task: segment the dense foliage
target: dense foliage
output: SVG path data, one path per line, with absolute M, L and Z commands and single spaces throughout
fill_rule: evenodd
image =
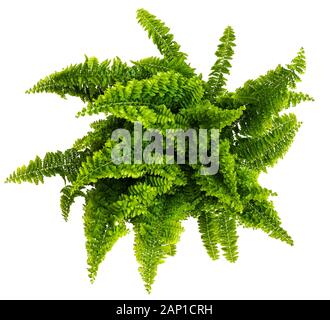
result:
M 202 240 L 211 259 L 218 259 L 221 251 L 227 260 L 234 263 L 238 258 L 237 226 L 260 229 L 272 237 L 293 245 L 292 239 L 282 227 L 280 219 L 270 198 L 276 194 L 258 184 L 258 176 L 283 157 L 291 144 L 300 125 L 294 114 L 286 112 L 288 108 L 312 99 L 309 95 L 294 90 L 305 69 L 304 49 L 300 50 L 295 58 L 285 66 L 281 65 L 254 80 L 249 80 L 234 92 L 230 92 L 225 88 L 235 44 L 235 36 L 232 27 L 226 28 L 216 51 L 216 60 L 206 81 L 187 63 L 187 58 L 165 24 L 144 9 L 138 9 L 137 14 L 138 21 L 158 48 L 163 57 L 149 57 L 128 64 L 117 58 L 100 62 L 94 57 L 88 58 L 82 63 L 70 66 L 39 81 L 28 93 L 47 92 L 78 97 L 86 104 L 78 116 L 104 114 L 103 118 L 91 124 L 91 131 L 76 141 L 70 149 L 63 152 L 49 152 L 43 158 L 37 157 L 26 166 L 20 167 L 7 178 L 7 182 L 19 183 L 24 182 L 43 183 L 45 177 L 61 175 L 67 183 L 61 192 L 60 204 L 64 218 L 68 220 L 70 208 L 77 196 L 85 197 L 84 220 L 90 279 L 94 281 L 100 264 L 119 238 L 127 234 L 129 225 L 133 227 L 135 238 L 135 253 L 146 289 L 150 291 L 159 265 L 167 257 L 176 254 L 176 245 L 183 230 L 181 222 L 189 217 L 197 219 Z M 170 128 L 219 129 L 219 171 L 214 175 L 200 175 L 200 164 L 114 164 L 109 157 L 114 144 L 110 134 L 117 128 L 124 128 L 132 132 L 136 121 L 141 122 L 144 128 L 156 128 L 163 130 Z

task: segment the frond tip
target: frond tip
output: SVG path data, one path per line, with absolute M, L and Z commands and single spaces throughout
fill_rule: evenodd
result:
M 38 155 L 35 160 L 31 160 L 27 166 L 23 166 L 19 168 L 15 171 L 7 178 L 5 182 L 17 183 L 28 182 L 37 184 L 44 183 L 44 178 L 53 176 L 58 175 L 67 180 L 71 182 L 74 181 L 81 163 L 85 160 L 86 152 L 79 152 L 73 149 L 69 149 L 64 152 L 59 151 L 55 152 L 48 152 L 42 160 Z
M 98 184 L 97 189 L 93 189 L 87 192 L 86 197 L 86 202 L 84 208 L 84 227 L 86 239 L 86 247 L 88 259 L 87 261 L 89 268 L 89 276 L 92 283 L 95 280 L 99 266 L 104 259 L 106 255 L 120 238 L 127 234 L 128 230 L 124 222 L 113 215 L 112 216 L 110 211 L 108 201 L 121 193 L 121 186 L 115 186 L 110 189 L 108 184 Z
M 291 113 L 273 119 L 271 128 L 265 133 L 259 137 L 241 138 L 237 141 L 236 151 L 239 157 L 240 161 L 244 161 L 245 165 L 258 170 L 266 171 L 268 167 L 273 166 L 288 150 L 293 141 L 296 134 L 301 124 L 297 120 L 295 114 Z
M 176 245 L 180 238 L 183 229 L 181 225 L 181 219 L 183 219 L 185 215 L 181 212 L 179 212 L 172 207 L 172 204 L 167 204 L 166 198 L 160 198 L 155 204 L 149 212 L 132 220 L 134 226 L 135 236 L 135 241 L 134 248 L 136 258 L 139 264 L 139 271 L 144 282 L 147 292 L 150 293 L 152 285 L 154 282 L 157 272 L 158 266 L 165 261 L 166 257 L 171 256 L 176 252 Z
M 126 63 L 123 63 L 118 57 L 112 60 L 106 60 L 100 63 L 96 57 L 86 57 L 84 63 L 69 66 L 58 72 L 55 72 L 40 81 L 30 89 L 25 92 L 29 94 L 34 93 L 40 93 L 44 92 L 57 94 L 64 99 L 66 95 L 69 95 L 79 97 L 83 102 L 92 101 L 101 94 L 103 94 L 106 89 L 118 82 L 123 84 L 131 78 L 131 70 Z
M 73 192 L 72 191 L 72 186 L 70 185 L 66 185 L 61 191 L 60 205 L 62 213 L 62 215 L 65 221 L 69 220 L 68 219 L 71 207 L 72 206 L 74 202 L 76 197 L 80 196 L 84 197 L 85 195 L 85 193 L 80 190 Z
M 209 212 L 204 212 L 198 217 L 199 232 L 201 233 L 201 237 L 205 248 L 208 254 L 213 261 L 219 259 L 219 252 L 218 245 L 219 241 L 218 232 L 219 228 L 217 216 L 215 213 Z
M 265 201 L 251 201 L 247 203 L 245 209 L 243 213 L 240 217 L 240 221 L 242 225 L 251 228 L 260 229 L 266 233 L 271 237 L 275 239 L 278 239 L 292 246 L 293 246 L 294 242 L 288 232 L 282 228 L 280 219 L 277 212 L 275 210 L 272 202 L 263 200 Z
M 207 84 L 207 91 L 206 95 L 212 99 L 221 94 L 221 92 L 225 90 L 224 86 L 225 86 L 227 80 L 225 75 L 229 75 L 231 66 L 230 62 L 233 56 L 234 52 L 233 48 L 235 47 L 235 36 L 233 28 L 229 25 L 225 30 L 223 35 L 220 39 L 220 43 L 217 50 L 215 54 L 218 59 L 212 67 Z
M 237 243 L 238 237 L 236 229 L 236 224 L 235 217 L 228 213 L 229 212 L 225 212 L 220 214 L 219 219 L 219 240 L 220 244 L 225 256 L 228 261 L 233 263 L 237 260 L 238 256 L 238 251 Z
M 170 33 L 170 29 L 161 21 L 147 11 L 143 9 L 137 9 L 137 19 L 140 24 L 148 33 L 149 38 L 151 38 L 159 50 L 161 54 L 163 54 L 165 58 L 169 60 L 176 59 L 185 59 L 187 55 L 184 53 L 180 52 L 180 45 L 174 40 L 174 36 Z

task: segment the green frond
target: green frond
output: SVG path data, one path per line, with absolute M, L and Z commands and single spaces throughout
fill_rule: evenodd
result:
M 90 183 L 94 183 L 101 179 L 108 178 L 112 178 L 119 179 L 124 177 L 127 178 L 137 178 L 142 177 L 145 173 L 142 166 L 132 166 L 124 164 L 116 165 L 112 162 L 111 157 L 111 152 L 113 143 L 110 139 L 101 150 L 94 152 L 92 156 L 87 157 L 85 162 L 83 162 L 79 170 L 79 173 L 76 180 L 74 184 L 74 190 L 77 190 L 82 187 Z
M 188 119 L 189 123 L 193 126 L 198 126 L 202 128 L 217 128 L 221 130 L 225 127 L 230 125 L 241 117 L 246 107 L 241 107 L 234 110 L 222 109 L 212 104 L 207 100 L 202 103 L 195 106 L 189 107 L 184 109 L 180 112 L 184 117 Z
M 306 61 L 305 52 L 304 48 L 300 48 L 300 49 L 297 54 L 292 60 L 291 63 L 287 64 L 287 68 L 292 71 L 292 72 L 295 76 L 295 82 L 300 81 L 300 79 L 298 75 L 301 75 L 305 73 L 306 69 Z
M 132 108 L 132 106 L 145 106 L 151 108 L 158 105 L 165 105 L 174 109 L 195 104 L 202 98 L 203 92 L 200 79 L 196 77 L 187 79 L 178 73 L 171 71 L 169 72 L 161 72 L 150 78 L 142 80 L 132 80 L 128 82 L 126 86 L 121 84 L 117 84 L 110 88 L 93 103 L 89 103 L 87 107 L 82 110 L 79 115 L 87 115 L 97 114 L 102 112 L 106 113 L 119 112 L 121 108 Z
M 286 68 L 279 65 L 275 70 L 268 71 L 266 75 L 261 76 L 255 80 L 248 80 L 243 86 L 235 91 L 236 105 L 246 105 L 246 110 L 240 121 L 241 133 L 245 135 L 252 135 L 254 136 L 261 135 L 268 130 L 272 123 L 272 118 L 278 116 L 279 112 L 288 107 L 288 100 L 292 94 L 290 88 L 295 88 L 296 82 L 300 81 L 300 76 L 304 71 L 305 60 L 304 59 L 303 51 L 300 51 L 297 56 Z M 300 99 L 308 99 L 310 98 L 300 96 Z
M 82 101 L 92 101 L 102 94 L 103 94 L 106 89 L 112 86 L 117 82 L 124 83 L 131 78 L 130 69 L 126 63 L 124 63 L 118 58 L 113 59 L 112 61 L 106 60 L 100 63 L 98 61 L 94 56 L 90 58 L 86 57 L 85 62 L 67 67 L 61 71 L 54 73 L 41 80 L 33 87 L 26 92 L 29 93 L 39 93 L 44 92 L 57 94 L 64 98 L 67 95 L 76 96 L 82 99 Z
M 196 186 L 188 182 L 186 185 L 181 188 L 177 187 L 176 193 L 168 194 L 164 198 L 166 202 L 166 206 L 167 210 L 172 212 L 173 216 L 178 217 L 179 220 L 184 220 L 189 217 L 194 216 L 195 210 L 199 208 L 197 208 L 201 200 L 201 196 L 195 191 L 198 190 Z
M 157 120 L 157 116 L 156 112 L 151 109 L 147 106 L 142 105 L 138 106 L 132 105 L 114 105 L 112 106 L 108 105 L 107 110 L 108 108 L 107 112 L 111 113 L 114 117 L 121 118 L 133 123 L 135 122 L 139 122 L 141 123 L 147 128 L 151 127 Z
M 287 97 L 286 109 L 287 108 L 294 107 L 303 102 L 314 101 L 314 98 L 309 95 L 302 92 L 289 91 Z
M 241 163 L 254 169 L 266 171 L 267 167 L 272 166 L 281 158 L 285 155 L 293 141 L 296 134 L 301 124 L 297 120 L 295 115 L 293 113 L 285 115 L 273 119 L 272 127 L 265 133 L 262 136 L 245 138 L 239 138 L 236 143 L 235 151 L 240 159 Z
M 117 200 L 110 207 L 112 212 L 118 217 L 127 219 L 131 219 L 137 216 L 142 215 L 148 214 L 148 208 L 153 205 L 157 197 L 167 193 L 173 188 L 175 188 L 175 181 L 174 176 L 172 179 L 152 176 L 148 176 L 144 181 L 133 184 L 129 187 L 127 193 L 120 195 Z M 181 184 L 179 181 L 179 185 Z
M 137 61 L 133 61 L 134 66 L 139 69 L 141 73 L 149 74 L 151 76 L 156 74 L 160 72 L 166 72 L 173 71 L 181 74 L 185 77 L 189 78 L 195 76 L 194 69 L 187 65 L 185 61 L 182 57 L 174 58 L 170 60 L 162 58 L 156 57 L 148 57 Z
M 245 201 L 255 200 L 260 201 L 268 200 L 269 196 L 276 196 L 277 194 L 270 190 L 261 186 L 258 180 L 260 172 L 254 169 L 244 166 L 237 166 L 237 188 L 241 198 Z
M 150 187 L 151 186 L 147 186 L 143 189 L 148 192 L 148 197 L 143 198 L 138 196 L 130 195 L 124 195 L 120 196 L 118 200 L 112 204 L 111 208 L 118 217 L 125 219 L 129 219 L 133 218 L 137 216 L 144 215 L 148 214 L 148 209 L 147 205 L 149 205 L 155 198 L 157 194 L 154 188 Z
M 82 151 L 87 149 L 94 153 L 94 152 L 99 150 L 103 148 L 105 144 L 111 137 L 113 131 L 119 128 L 126 128 L 126 124 L 122 119 L 116 118 L 112 116 L 109 116 L 105 119 L 98 120 L 90 124 L 92 130 L 88 132 L 85 136 L 76 140 L 73 145 L 72 148 L 78 151 Z
M 229 140 L 223 139 L 220 143 L 219 149 L 220 153 L 219 160 L 220 173 L 222 174 L 224 183 L 232 196 L 235 197 L 239 198 L 239 196 L 237 192 L 237 178 L 236 173 L 235 156 L 231 153 Z
M 28 165 L 20 167 L 9 176 L 6 180 L 7 183 L 17 183 L 28 182 L 38 184 L 44 182 L 44 178 L 59 175 L 64 179 L 66 179 L 70 182 L 74 181 L 78 172 L 81 163 L 85 160 L 86 156 L 86 152 L 79 152 L 73 149 L 69 149 L 64 152 L 59 151 L 46 153 L 45 157 L 42 159 L 38 156 L 33 160 L 30 161 Z
M 104 148 L 96 152 L 91 156 L 87 157 L 85 162 L 82 163 L 75 181 L 73 184 L 74 191 L 91 183 L 94 183 L 101 179 L 108 178 L 120 179 L 123 178 L 142 178 L 145 174 L 159 176 L 171 180 L 175 179 L 175 183 L 178 185 L 183 185 L 187 182 L 184 173 L 177 164 L 169 165 L 165 165 L 165 157 L 164 160 L 164 164 L 150 164 L 146 163 L 138 164 L 128 164 L 124 163 L 118 164 L 114 164 L 111 157 L 111 154 L 113 143 L 110 139 L 106 144 Z
M 225 30 L 223 35 L 220 39 L 220 43 L 215 54 L 218 59 L 212 67 L 207 84 L 206 97 L 212 100 L 221 93 L 225 89 L 226 81 L 226 75 L 229 75 L 231 66 L 230 62 L 233 56 L 234 52 L 233 48 L 235 47 L 235 36 L 234 31 L 232 27 L 228 26 Z
M 211 211 L 206 212 L 202 212 L 198 218 L 198 222 L 199 230 L 205 248 L 208 254 L 213 261 L 219 259 L 219 251 L 218 247 L 219 239 L 219 229 L 218 218 L 217 214 Z
M 99 266 L 104 259 L 106 255 L 112 248 L 119 238 L 123 237 L 128 231 L 124 222 L 125 221 L 120 220 L 108 210 L 108 205 L 111 199 L 115 199 L 115 196 L 118 195 L 118 190 L 112 188 L 111 192 L 97 188 L 89 191 L 86 197 L 86 203 L 84 207 L 84 227 L 86 239 L 86 245 L 88 260 L 87 260 L 89 268 L 89 276 L 92 282 L 94 282 Z
M 68 219 L 71 207 L 72 206 L 74 202 L 76 197 L 80 196 L 85 197 L 85 193 L 80 190 L 78 190 L 74 192 L 72 192 L 72 187 L 71 185 L 67 185 L 61 190 L 60 205 L 62 213 L 62 215 L 65 221 L 69 220 Z
M 119 120 L 126 120 L 128 122 L 133 123 L 138 122 L 142 124 L 144 128 L 159 128 L 162 133 L 166 129 L 183 128 L 188 126 L 188 122 L 178 114 L 174 114 L 171 110 L 164 105 L 159 105 L 151 107 L 140 105 L 126 105 L 114 104 L 108 106 L 108 111 L 112 116 L 108 116 L 108 120 L 100 120 L 100 126 L 98 129 L 91 132 L 81 139 L 77 140 L 74 146 L 77 148 L 87 147 L 93 150 L 98 150 L 98 147 L 106 142 L 104 139 L 109 139 L 113 130 L 125 127 L 125 122 Z
M 157 271 L 159 264 L 163 263 L 166 257 L 171 256 L 175 253 L 177 243 L 183 230 L 180 220 L 182 219 L 182 212 L 177 217 L 177 212 L 168 207 L 167 202 L 165 199 L 160 198 L 159 201 L 156 201 L 147 215 L 138 217 L 133 220 L 135 235 L 134 249 L 136 258 L 140 266 L 139 271 L 144 282 L 147 292 L 150 293 L 152 285 L 157 274 Z
M 188 120 L 180 114 L 176 114 L 174 113 L 168 108 L 164 105 L 159 105 L 154 108 L 154 110 L 156 113 L 156 120 L 154 124 L 154 128 L 157 124 L 158 128 L 165 129 L 183 129 L 188 128 Z
M 236 227 L 236 223 L 235 218 L 229 212 L 224 212 L 219 215 L 218 221 L 219 225 L 219 242 L 226 258 L 230 262 L 234 263 L 238 258 L 238 248 L 237 243 L 238 237 Z
M 214 199 L 215 197 L 217 200 L 217 208 L 221 210 L 224 206 L 228 210 L 235 212 L 242 212 L 242 205 L 237 196 L 232 194 L 226 185 L 222 176 L 218 174 L 216 175 L 204 175 L 204 176 L 196 174 L 195 179 L 196 184 L 199 186 L 200 190 L 204 192 L 208 196 Z M 211 205 L 214 206 L 214 204 Z
M 278 214 L 275 210 L 272 202 L 268 201 L 249 201 L 245 206 L 243 213 L 239 217 L 240 221 L 243 226 L 256 229 L 261 229 L 271 237 L 285 242 L 290 245 L 293 245 L 294 243 L 292 239 L 288 233 L 282 228 L 280 218 L 279 220 Z
M 180 45 L 174 41 L 174 36 L 170 33 L 170 29 L 161 21 L 144 9 L 137 9 L 137 19 L 140 24 L 148 34 L 148 37 L 152 39 L 153 42 L 157 47 L 160 52 L 164 57 L 164 58 L 169 60 L 176 59 L 185 59 L 187 55 L 180 51 Z
M 230 195 L 229 194 L 223 182 L 223 179 L 221 179 L 220 175 L 206 175 L 202 176 L 202 175 L 195 174 L 195 182 L 199 187 L 201 191 L 204 191 L 207 196 L 213 197 L 224 200 L 229 200 Z

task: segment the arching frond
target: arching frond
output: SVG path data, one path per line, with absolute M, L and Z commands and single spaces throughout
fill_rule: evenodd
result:
M 174 58 L 170 60 L 162 58 L 156 57 L 149 57 L 136 61 L 132 61 L 135 67 L 140 69 L 140 71 L 150 75 L 154 75 L 160 72 L 166 72 L 173 71 L 179 73 L 188 78 L 195 76 L 194 69 L 187 65 L 183 57 Z
M 174 254 L 176 249 L 176 245 L 184 228 L 181 225 L 182 213 L 181 213 L 171 209 L 174 208 L 161 198 L 161 199 L 155 202 L 153 206 L 149 208 L 149 213 L 144 216 L 140 216 L 133 220 L 135 235 L 134 249 L 136 258 L 139 264 L 139 271 L 144 282 L 147 292 L 150 292 L 157 273 L 158 266 L 165 261 L 165 258 Z
M 74 192 L 72 192 L 72 186 L 70 185 L 66 185 L 61 191 L 60 205 L 62 213 L 62 215 L 65 221 L 67 221 L 68 220 L 71 207 L 72 206 L 74 202 L 76 197 L 80 196 L 85 197 L 85 193 L 80 190 L 78 190 Z
M 217 214 L 213 212 L 204 212 L 200 214 L 198 220 L 199 230 L 205 248 L 208 254 L 212 260 L 217 260 L 219 257 L 219 251 L 218 247 L 219 239 L 219 226 Z
M 238 138 L 236 145 L 235 150 L 241 162 L 250 167 L 258 170 L 262 170 L 266 171 L 267 168 L 274 165 L 288 150 L 293 141 L 296 134 L 301 124 L 297 120 L 295 115 L 292 113 L 290 114 L 281 116 L 273 119 L 271 128 L 267 132 L 260 136 L 245 138 Z
M 57 94 L 64 98 L 67 95 L 76 96 L 82 99 L 82 101 L 92 101 L 102 94 L 103 94 L 106 89 L 118 82 L 123 84 L 131 78 L 130 68 L 118 58 L 113 59 L 112 61 L 106 60 L 100 63 L 98 62 L 97 58 L 93 57 L 89 58 L 87 56 L 84 63 L 69 66 L 60 71 L 54 73 L 39 81 L 37 84 L 27 91 L 27 93 L 39 93 L 44 92 Z
M 88 104 L 87 108 L 82 110 L 79 115 L 87 115 L 97 114 L 102 112 L 106 113 L 110 113 L 115 110 L 129 106 L 144 106 L 152 108 L 155 106 L 163 104 L 173 109 L 189 106 L 198 103 L 202 97 L 203 92 L 200 79 L 196 77 L 187 79 L 180 74 L 171 71 L 159 73 L 150 78 L 142 80 L 132 80 L 128 82 L 126 86 L 118 84 L 110 88 L 93 103 Z
M 83 161 L 85 161 L 87 153 L 85 152 L 79 152 L 73 149 L 69 149 L 64 152 L 59 151 L 55 152 L 48 152 L 42 160 L 38 155 L 35 160 L 31 160 L 27 166 L 23 166 L 19 168 L 10 175 L 6 180 L 6 182 L 18 183 L 27 182 L 38 184 L 43 183 L 45 177 L 50 177 L 58 175 L 70 182 L 74 181 L 78 172 L 80 166 Z
M 120 186 L 113 187 L 109 190 L 107 186 L 99 185 L 95 189 L 88 191 L 86 198 L 86 203 L 84 207 L 84 225 L 86 240 L 86 246 L 88 258 L 89 276 L 92 282 L 95 280 L 100 263 L 104 260 L 106 255 L 112 248 L 118 239 L 126 235 L 128 231 L 124 221 L 117 218 L 108 208 L 109 200 L 115 199 L 115 196 L 120 194 L 121 190 Z
M 273 117 L 277 117 L 281 111 L 288 106 L 288 100 L 292 94 L 290 89 L 296 87 L 296 82 L 300 81 L 300 75 L 305 71 L 305 60 L 303 51 L 299 51 L 298 54 L 287 67 L 279 66 L 274 70 L 268 71 L 266 75 L 261 76 L 255 80 L 249 80 L 240 88 L 236 90 L 235 97 L 237 105 L 245 105 L 246 107 L 244 114 L 240 120 L 241 132 L 242 134 L 256 136 L 261 135 L 271 127 Z M 311 97 L 303 97 L 301 95 L 299 99 L 311 100 Z
M 271 237 L 285 242 L 290 245 L 293 245 L 294 243 L 290 235 L 282 228 L 280 219 L 277 213 L 274 208 L 273 203 L 269 201 L 251 201 L 246 204 L 243 214 L 239 216 L 241 223 L 245 226 L 251 228 L 257 229 L 261 229 Z
M 169 60 L 176 59 L 182 59 L 186 58 L 187 54 L 180 52 L 180 45 L 174 41 L 174 36 L 170 33 L 170 29 L 161 21 L 147 11 L 143 9 L 139 9 L 137 12 L 137 18 L 142 27 L 147 31 L 148 35 L 152 40 L 157 47 L 161 54 L 164 55 L 164 58 Z
M 237 260 L 238 256 L 238 248 L 237 243 L 238 237 L 236 229 L 236 224 L 235 217 L 228 213 L 229 212 L 225 212 L 220 214 L 218 219 L 219 225 L 219 242 L 224 253 L 224 255 L 228 261 L 233 263 Z
M 229 75 L 231 66 L 230 62 L 232 58 L 234 53 L 235 41 L 235 36 L 234 31 L 232 27 L 228 26 L 225 30 L 223 35 L 220 39 L 220 43 L 215 54 L 217 58 L 216 63 L 212 66 L 207 85 L 206 96 L 211 100 L 216 98 L 221 92 L 225 90 L 226 79 L 226 75 Z
M 189 123 L 193 126 L 198 126 L 202 128 L 217 128 L 220 130 L 227 126 L 230 126 L 235 121 L 239 119 L 243 114 L 245 107 L 241 107 L 233 110 L 222 109 L 212 104 L 207 100 L 202 103 L 183 109 L 180 113 L 188 119 Z

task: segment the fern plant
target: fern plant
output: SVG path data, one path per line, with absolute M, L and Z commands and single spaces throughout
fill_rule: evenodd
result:
M 83 218 L 84 222 L 90 279 L 94 281 L 100 264 L 119 238 L 127 234 L 130 224 L 135 232 L 134 250 L 146 291 L 150 292 L 159 264 L 176 253 L 176 246 L 183 231 L 182 221 L 190 217 L 197 219 L 202 241 L 211 259 L 219 259 L 221 252 L 228 261 L 234 262 L 238 259 L 237 226 L 263 230 L 269 236 L 293 246 L 293 241 L 287 232 L 282 228 L 280 219 L 270 198 L 276 194 L 258 184 L 259 174 L 275 164 L 288 150 L 301 124 L 293 113 L 287 113 L 288 109 L 304 101 L 312 101 L 311 97 L 294 89 L 305 69 L 305 58 L 303 48 L 290 63 L 284 66 L 280 65 L 256 79 L 248 81 L 233 92 L 226 90 L 226 81 L 229 74 L 235 41 L 234 30 L 230 27 L 226 28 L 215 53 L 216 60 L 206 81 L 194 71 L 166 25 L 144 9 L 138 9 L 137 19 L 159 50 L 162 57 L 149 57 L 128 64 L 117 58 L 100 62 L 94 57 L 85 59 L 83 63 L 72 65 L 41 80 L 26 93 L 51 92 L 63 97 L 69 95 L 78 97 L 86 104 L 78 116 L 101 114 L 103 118 L 91 124 L 91 131 L 75 142 L 69 150 L 47 153 L 43 158 L 37 157 L 26 166 L 20 167 L 7 178 L 6 182 L 19 183 L 23 182 L 44 183 L 44 178 L 58 175 L 64 178 L 65 185 L 61 192 L 60 206 L 65 220 L 69 218 L 70 207 L 77 197 L 83 197 L 85 201 Z M 214 175 L 201 175 L 201 163 L 115 163 L 110 156 L 114 148 L 113 131 L 121 127 L 132 133 L 136 122 L 142 123 L 143 128 L 156 128 L 162 132 L 170 128 L 183 129 L 192 128 L 196 130 L 217 128 L 219 132 L 219 168 Z M 179 151 L 176 145 L 175 154 Z

